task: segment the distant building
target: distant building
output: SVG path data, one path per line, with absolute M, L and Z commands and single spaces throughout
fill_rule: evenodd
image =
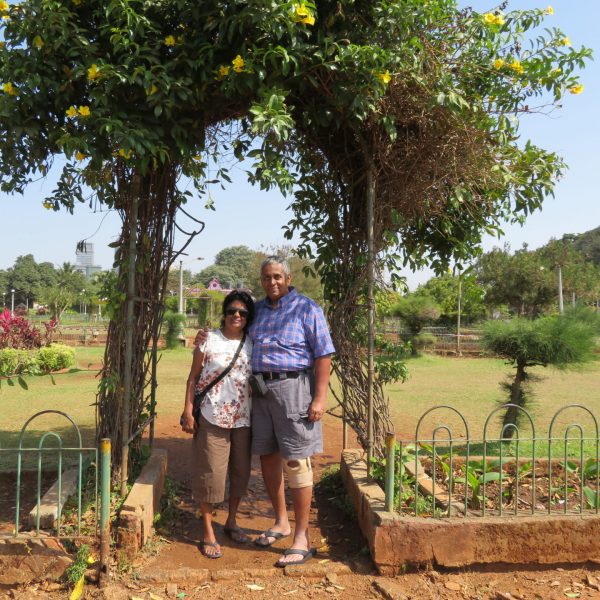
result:
M 76 264 L 74 268 L 84 274 L 88 280 L 93 274 L 102 270 L 101 266 L 97 265 L 94 265 L 94 244 L 85 242 L 76 250 Z
M 220 282 L 218 278 L 216 278 L 216 277 L 211 279 L 211 280 L 207 286 L 207 290 L 215 291 L 219 291 L 227 293 L 233 290 L 230 288 L 226 288 L 222 287 Z

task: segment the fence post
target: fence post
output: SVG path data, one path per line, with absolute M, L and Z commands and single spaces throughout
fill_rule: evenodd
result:
M 110 492 L 111 470 L 111 439 L 103 438 L 100 442 L 101 484 L 100 534 L 101 538 L 100 553 L 99 585 L 102 587 L 108 582 L 109 572 L 108 564 L 110 552 Z
M 396 439 L 394 433 L 388 432 L 386 435 L 386 457 L 385 480 L 385 507 L 387 512 L 393 512 L 394 508 L 394 490 L 395 468 L 395 443 Z

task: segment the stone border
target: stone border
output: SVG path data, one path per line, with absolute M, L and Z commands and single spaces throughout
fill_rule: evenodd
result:
M 153 523 L 155 514 L 159 512 L 160 502 L 164 489 L 168 458 L 167 450 L 155 448 L 123 504 L 120 511 L 117 529 L 117 543 L 119 548 L 130 560 L 134 559 L 138 552 L 146 543 L 153 532 Z
M 14 586 L 28 584 L 34 581 L 41 581 L 46 579 L 55 580 L 60 578 L 73 559 L 64 548 L 60 540 L 43 532 L 23 532 L 16 538 L 11 534 L 0 534 L 0 585 Z
M 354 505 L 361 529 L 368 541 L 371 554 L 380 575 L 398 575 L 408 566 L 438 565 L 446 567 L 463 567 L 468 565 L 501 563 L 510 564 L 557 564 L 595 562 L 600 564 L 600 515 L 536 517 L 466 517 L 450 519 L 407 517 L 385 511 L 385 495 L 381 487 L 367 480 L 367 467 L 362 450 L 346 450 L 342 452 L 341 473 L 347 491 Z

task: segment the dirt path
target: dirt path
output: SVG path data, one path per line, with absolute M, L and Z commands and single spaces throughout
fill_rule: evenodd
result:
M 223 558 L 211 561 L 201 555 L 197 547 L 201 534 L 200 521 L 194 514 L 189 491 L 192 466 L 189 453 L 189 439 L 176 424 L 163 417 L 156 427 L 156 445 L 169 450 L 169 476 L 180 484 L 181 493 L 175 516 L 161 540 L 133 568 L 133 578 L 128 581 L 128 595 L 120 596 L 124 588 L 115 588 L 113 599 L 138 597 L 151 598 L 150 594 L 161 597 L 232 599 L 237 598 L 292 598 L 296 599 L 334 597 L 361 600 L 376 598 L 425 600 L 430 599 L 514 600 L 582 598 L 600 598 L 600 567 L 592 564 L 579 567 L 516 569 L 510 566 L 491 569 L 411 572 L 393 579 L 378 576 L 368 556 L 366 543 L 355 522 L 347 519 L 318 488 L 311 514 L 311 543 L 322 550 L 315 559 L 289 576 L 272 567 L 281 550 L 287 547 L 289 539 L 281 540 L 269 549 L 234 544 L 223 535 L 222 528 L 226 513 L 220 506 L 216 512 L 217 534 L 224 550 Z M 256 463 L 251 480 L 249 497 L 242 503 L 240 523 L 250 534 L 257 535 L 271 524 L 270 508 Z M 324 423 L 325 453 L 314 461 L 317 479 L 326 466 L 339 462 L 342 435 L 340 421 L 327 416 Z M 153 578 L 157 573 L 196 573 L 200 569 L 208 569 L 208 581 L 198 583 L 175 577 L 171 584 L 152 584 Z

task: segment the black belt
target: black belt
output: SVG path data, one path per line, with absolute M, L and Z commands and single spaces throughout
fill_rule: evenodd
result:
M 265 380 L 276 380 L 293 379 L 297 378 L 301 375 L 306 373 L 306 370 L 296 371 L 272 372 L 264 372 L 260 373 Z

